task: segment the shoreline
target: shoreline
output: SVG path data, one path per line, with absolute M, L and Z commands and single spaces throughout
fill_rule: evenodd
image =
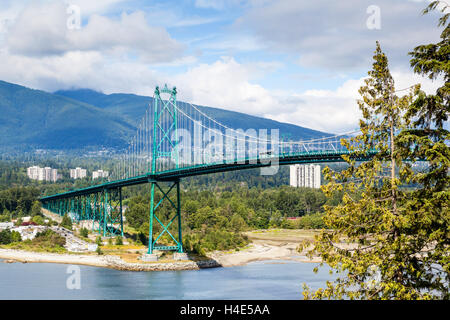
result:
M 288 260 L 306 263 L 320 263 L 321 259 L 317 257 L 310 259 L 304 254 L 297 251 L 298 243 L 291 242 L 287 242 L 274 244 L 267 241 L 262 241 L 254 240 L 248 247 L 231 253 L 217 252 L 213 252 L 208 256 L 221 263 L 222 267 L 227 267 L 244 265 L 251 262 L 260 261 L 283 260 Z
M 186 260 L 171 262 L 150 262 L 134 263 L 126 262 L 117 256 L 111 255 L 101 255 L 63 254 L 27 251 L 12 249 L 6 249 L 0 248 L 0 259 L 4 259 L 3 263 L 12 263 L 16 262 L 29 263 L 50 263 L 82 265 L 107 268 L 128 271 L 166 271 L 189 270 L 197 270 L 205 268 L 224 267 L 240 266 L 248 263 L 257 261 L 280 260 L 290 260 L 299 262 L 314 263 L 320 262 L 319 258 L 310 259 L 300 253 L 296 252 L 296 243 L 285 243 L 278 245 L 273 245 L 265 243 L 259 243 L 256 241 L 247 247 L 238 251 L 228 252 L 220 252 L 216 251 L 208 254 L 209 260 L 198 261 Z
M 4 259 L 3 263 L 51 263 L 64 264 L 81 265 L 106 268 L 128 271 L 165 271 L 188 270 L 196 270 L 204 268 L 220 267 L 215 261 L 211 260 L 200 261 L 196 262 L 189 260 L 173 262 L 130 263 L 123 261 L 120 257 L 112 255 L 105 255 L 97 256 L 93 255 L 71 254 L 62 254 L 28 251 L 12 249 L 4 249 L 0 248 L 0 259 Z

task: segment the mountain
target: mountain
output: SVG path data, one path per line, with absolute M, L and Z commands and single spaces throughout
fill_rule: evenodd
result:
M 22 86 L 0 81 L 0 146 L 7 147 L 13 147 L 17 145 L 26 145 L 31 147 L 61 149 L 79 148 L 83 146 L 121 146 L 124 140 L 134 132 L 134 127 L 119 117 L 113 115 L 95 106 L 68 98 L 37 90 L 30 89 Z
M 0 80 L 0 149 L 36 148 L 49 149 L 81 149 L 87 147 L 124 147 L 136 131 L 136 126 L 143 116 L 148 105 L 153 103 L 153 98 L 131 94 L 106 94 L 88 89 L 69 90 L 50 93 L 44 91 L 32 89 Z M 326 136 L 330 134 L 302 127 L 231 111 L 203 106 L 197 106 L 200 110 L 222 124 L 235 129 L 280 129 L 280 135 L 295 139 L 306 139 Z
M 65 97 L 96 106 L 113 115 L 118 116 L 132 125 L 135 126 L 139 123 L 143 116 L 148 105 L 153 102 L 153 97 L 140 96 L 132 94 L 128 94 L 116 93 L 107 95 L 90 89 L 79 89 L 77 90 L 68 90 L 62 91 L 62 90 L 54 92 L 54 94 Z
M 78 89 L 79 90 L 56 91 L 56 95 L 67 97 L 96 106 L 115 115 L 124 117 L 123 119 L 133 125 L 137 125 L 143 116 L 148 105 L 153 103 L 153 97 L 141 96 L 130 94 L 110 94 L 108 95 L 88 89 Z M 247 130 L 251 128 L 256 129 L 279 129 L 280 134 L 291 139 L 306 139 L 330 136 L 330 134 L 294 125 L 237 112 L 216 108 L 196 105 L 197 108 L 210 117 L 230 128 Z

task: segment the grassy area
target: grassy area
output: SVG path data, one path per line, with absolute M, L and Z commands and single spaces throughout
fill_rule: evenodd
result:
M 7 249 L 12 249 L 28 251 L 37 252 L 57 253 L 61 254 L 64 253 L 70 253 L 63 247 L 51 245 L 41 245 L 34 243 L 29 240 L 25 240 L 27 241 L 19 242 L 15 242 L 5 245 L 0 245 L 0 248 Z
M 269 241 L 292 242 L 303 242 L 306 240 L 314 240 L 314 236 L 320 233 L 320 230 L 308 229 L 269 229 L 267 230 L 257 230 L 246 232 L 245 233 L 250 240 L 265 240 Z
M 147 252 L 147 247 L 143 245 L 105 245 L 100 247 L 104 255 L 113 255 L 121 257 L 122 260 L 129 263 L 155 263 L 166 262 L 164 263 L 176 262 L 176 260 L 173 260 L 173 252 L 165 252 L 160 256 L 156 262 L 144 262 L 138 258 Z M 207 259 L 207 258 L 194 254 L 190 254 L 190 260 L 199 261 Z

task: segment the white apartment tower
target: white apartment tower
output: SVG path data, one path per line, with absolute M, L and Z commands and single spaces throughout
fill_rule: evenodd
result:
M 108 177 L 109 173 L 108 171 L 99 170 L 92 172 L 92 178 L 95 179 L 100 178 L 104 178 Z
M 290 185 L 294 187 L 303 187 L 316 188 L 320 188 L 321 184 L 321 172 L 320 165 L 314 165 L 312 164 L 308 165 L 304 165 L 296 164 L 290 166 Z
M 81 178 L 82 178 L 86 177 L 87 173 L 86 169 L 83 169 L 78 167 L 74 169 L 70 169 L 70 178 L 76 179 Z
M 59 177 L 58 176 L 57 169 L 53 169 L 49 167 L 41 168 L 38 166 L 33 166 L 28 168 L 27 169 L 27 174 L 30 179 L 42 181 L 50 181 L 55 182 L 57 181 Z

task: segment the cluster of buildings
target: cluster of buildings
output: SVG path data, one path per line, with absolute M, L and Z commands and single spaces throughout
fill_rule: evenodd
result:
M 87 173 L 87 170 L 78 167 L 74 169 L 70 169 L 70 178 L 76 179 L 81 178 L 82 178 L 86 177 Z
M 294 187 L 303 187 L 316 188 L 320 188 L 321 184 L 321 172 L 320 165 L 312 165 L 314 164 L 304 165 L 296 164 L 290 166 L 290 185 Z
M 27 174 L 30 179 L 42 181 L 48 181 L 55 182 L 63 176 L 58 174 L 57 169 L 53 169 L 49 167 L 41 168 L 38 166 L 33 166 L 28 168 L 27 169 Z M 79 167 L 69 170 L 70 178 L 75 179 L 83 178 L 87 176 L 87 170 Z M 109 174 L 109 171 L 100 170 L 96 170 L 98 171 L 93 171 L 92 175 L 92 179 L 103 178 L 107 178 Z
M 78 167 L 74 169 L 70 169 L 70 178 L 76 179 L 81 178 L 83 178 L 87 176 L 87 170 Z M 98 170 L 92 172 L 92 179 L 103 178 L 104 178 L 108 177 L 109 173 L 108 171 Z
M 98 170 L 97 171 L 93 171 L 92 175 L 92 179 L 103 178 L 107 178 L 109 174 L 109 172 L 108 171 Z
M 30 179 L 42 181 L 47 181 L 56 182 L 62 176 L 58 175 L 57 169 L 53 169 L 50 167 L 46 167 L 42 168 L 38 166 L 34 166 L 27 168 L 27 174 Z

